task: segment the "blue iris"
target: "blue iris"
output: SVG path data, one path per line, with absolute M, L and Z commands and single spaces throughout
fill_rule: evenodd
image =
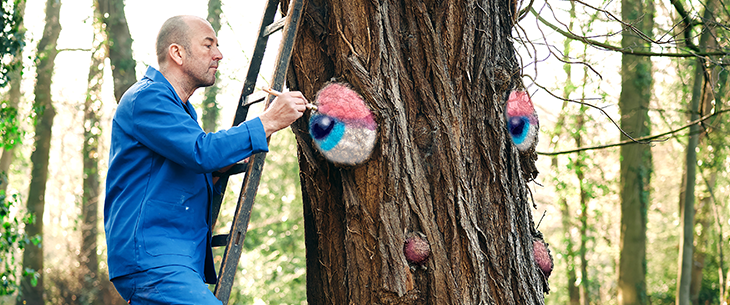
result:
M 313 115 L 310 120 L 310 133 L 314 139 L 319 145 L 322 150 L 328 151 L 335 147 L 341 140 L 345 132 L 345 124 L 335 118 L 325 115 Z
M 512 138 L 515 144 L 521 144 L 525 139 L 528 133 L 530 123 L 528 118 L 525 116 L 517 116 L 513 117 L 510 117 L 508 123 L 508 128 Z

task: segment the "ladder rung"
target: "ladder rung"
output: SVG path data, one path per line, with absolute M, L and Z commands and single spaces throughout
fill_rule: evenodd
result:
M 263 33 L 263 37 L 267 37 L 272 34 L 282 29 L 284 26 L 287 18 L 282 18 L 272 23 L 272 24 L 266 27 Z
M 229 234 L 221 234 L 219 235 L 212 236 L 211 247 L 219 247 L 226 246 L 228 242 L 228 240 Z

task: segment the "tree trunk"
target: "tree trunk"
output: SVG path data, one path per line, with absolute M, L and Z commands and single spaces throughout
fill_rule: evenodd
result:
M 101 90 L 102 90 L 104 62 L 106 58 L 106 34 L 102 26 L 101 14 L 98 1 L 94 1 L 95 7 L 93 22 L 94 32 L 91 60 L 88 77 L 87 95 L 84 105 L 84 144 L 82 152 L 84 193 L 82 199 L 82 215 L 81 230 L 82 240 L 79 258 L 83 271 L 81 280 L 89 291 L 83 296 L 89 299 L 83 300 L 85 304 L 102 304 L 101 287 L 98 269 L 97 244 L 100 185 L 99 168 L 99 142 L 101 134 L 100 117 L 102 102 Z
M 108 45 L 108 52 L 112 69 L 112 73 L 114 81 L 114 93 L 118 103 L 126 90 L 134 84 L 137 80 L 135 69 L 136 62 L 133 58 L 132 48 L 132 41 L 124 11 L 124 0 L 98 0 L 99 4 L 99 9 L 102 14 L 105 26 Z
M 61 3 L 57 0 L 48 0 L 46 6 L 45 26 L 42 37 L 38 44 L 37 79 L 36 77 L 34 108 L 36 112 L 35 137 L 34 151 L 31 155 L 32 168 L 27 205 L 27 210 L 34 217 L 34 221 L 25 226 L 25 232 L 31 239 L 43 237 L 43 219 L 45 200 L 45 192 L 48 173 L 49 159 L 53 120 L 56 113 L 52 103 L 51 90 L 51 84 L 55 59 L 57 53 L 56 44 L 61 30 L 59 20 Z M 31 269 L 37 272 L 35 280 L 33 275 L 24 275 L 21 282 L 21 294 L 17 304 L 43 304 L 44 300 L 43 271 L 43 249 L 40 243 L 30 243 L 25 246 L 23 254 L 23 270 Z
M 206 87 L 204 92 L 202 120 L 203 128 L 206 132 L 214 132 L 217 128 L 217 122 L 219 115 L 219 109 L 216 101 L 216 97 L 219 89 L 217 82 L 211 86 Z M 220 17 L 222 11 L 221 8 L 221 0 L 209 0 L 208 5 L 208 14 L 207 19 L 217 34 L 221 27 Z
M 650 145 L 631 144 L 620 147 L 621 163 L 620 167 L 621 183 L 620 187 L 621 205 L 620 251 L 618 277 L 618 301 L 620 305 L 637 304 L 647 304 L 646 278 L 646 227 L 650 185 L 651 167 L 651 149 Z M 650 58 L 623 54 L 622 59 L 622 89 L 619 101 L 621 117 L 621 128 L 634 137 L 649 135 L 650 127 L 648 112 L 652 87 L 652 64 Z M 654 9 L 652 0 L 622 0 L 622 19 L 637 26 L 637 28 L 645 33 L 652 34 Z M 622 47 L 626 49 L 648 49 L 647 42 L 629 29 L 624 29 L 622 36 Z M 623 134 L 621 140 L 628 140 Z
M 520 87 L 520 71 L 510 37 L 516 3 L 507 1 L 409 1 L 311 1 L 306 5 L 303 23 L 295 47 L 288 87 L 302 91 L 309 100 L 331 78 L 348 83 L 361 94 L 378 121 L 378 143 L 368 162 L 357 167 L 338 167 L 327 161 L 314 149 L 305 118 L 292 125 L 298 141 L 305 220 L 308 302 L 316 304 L 543 304 L 543 293 L 547 291 L 547 281 L 533 260 L 533 243 L 538 233 L 533 225 L 527 183 L 537 175 L 534 165 L 535 152 L 520 155 L 511 141 L 506 127 L 504 106 L 509 90 Z M 429 243 L 430 255 L 423 268 L 409 265 L 403 253 L 406 236 L 423 234 Z
M 576 283 L 577 279 L 575 261 L 575 254 L 572 235 L 573 221 L 574 217 L 570 213 L 570 207 L 564 194 L 559 200 L 566 246 L 566 250 L 564 254 L 567 268 L 567 286 L 570 305 L 580 305 L 580 288 Z M 572 81 L 572 64 L 567 63 L 571 61 L 571 39 L 565 39 L 563 47 L 563 60 L 566 62 L 563 66 L 566 76 L 566 82 L 563 91 L 563 103 L 555 127 L 555 132 L 548 138 L 552 139 L 561 133 L 560 129 L 564 129 L 567 105 L 567 101 L 576 90 L 576 86 Z M 574 29 L 574 22 L 576 18 L 575 2 L 571 2 L 570 15 L 570 20 L 568 26 L 568 30 L 572 32 Z M 559 169 L 557 155 L 552 160 L 552 168 L 554 173 L 558 173 Z M 554 147 L 558 141 L 554 141 L 550 143 Z
M 680 194 L 680 215 L 682 232 L 680 236 L 679 263 L 676 304 L 681 305 L 691 305 L 690 298 L 691 275 L 693 262 L 695 193 L 696 170 L 697 166 L 697 154 L 696 149 L 699 143 L 699 138 L 702 127 L 698 125 L 692 125 L 689 131 L 689 139 L 686 150 L 685 173 Z M 701 102 L 704 96 L 703 88 L 709 79 L 705 66 L 705 59 L 699 56 L 695 65 L 694 81 L 691 100 L 688 111 L 690 121 L 699 119 Z M 704 27 L 698 45 L 701 50 L 705 49 L 714 37 L 711 29 Z M 716 11 L 717 1 L 712 0 L 707 2 L 704 14 L 703 20 L 714 20 L 713 16 Z
M 23 64 L 23 52 L 21 48 L 13 58 L 13 65 L 17 64 L 16 69 L 11 72 L 9 76 L 9 85 L 7 107 L 13 110 L 10 111 L 15 112 L 15 121 L 18 125 L 20 120 L 18 117 L 18 107 L 20 103 L 21 93 L 20 88 L 21 88 Z M 15 148 L 16 141 L 11 147 L 3 147 L 0 159 L 0 192 L 5 192 L 9 183 L 9 170 L 14 158 Z M 24 16 L 26 1 L 18 1 L 16 9 L 20 16 Z M 20 36 L 24 36 L 26 30 L 23 23 L 21 22 L 18 27 Z M 10 139 L 4 139 L 4 143 Z

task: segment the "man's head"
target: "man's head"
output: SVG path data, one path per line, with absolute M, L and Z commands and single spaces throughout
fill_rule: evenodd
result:
M 212 26 L 205 20 L 199 17 L 182 15 L 169 18 L 162 26 L 158 34 L 156 46 L 159 67 L 163 73 L 168 72 L 180 75 L 186 86 L 191 86 L 193 89 L 212 85 L 215 81 L 215 73 L 222 55 L 218 48 L 218 42 Z

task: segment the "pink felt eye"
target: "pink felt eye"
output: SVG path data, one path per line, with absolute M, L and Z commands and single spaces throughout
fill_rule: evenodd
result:
M 334 163 L 346 165 L 356 165 L 368 159 L 375 145 L 377 125 L 371 112 L 365 104 L 361 96 L 347 85 L 340 83 L 330 83 L 321 89 L 317 94 L 316 103 L 319 109 L 310 116 L 309 129 L 315 146 L 325 158 Z
M 513 141 L 519 151 L 526 151 L 535 147 L 537 143 L 538 137 L 539 121 L 536 112 L 528 94 L 523 91 L 512 91 L 506 104 L 506 119 L 508 130 Z

